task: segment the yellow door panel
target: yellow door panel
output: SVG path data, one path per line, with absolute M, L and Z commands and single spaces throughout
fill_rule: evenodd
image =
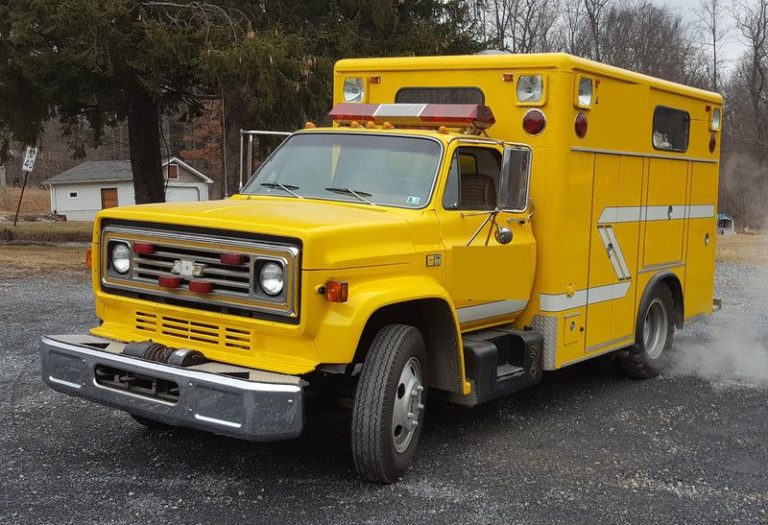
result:
M 683 240 L 685 228 L 685 210 L 688 163 L 684 161 L 661 159 L 650 159 L 650 171 L 648 177 L 648 190 L 646 204 L 642 214 L 646 221 L 643 263 L 643 267 L 681 262 L 683 257 Z
M 469 246 L 455 245 L 450 248 L 448 264 L 448 285 L 451 294 L 458 307 L 478 303 L 503 300 L 526 300 L 530 293 L 531 279 L 529 268 L 533 268 L 534 261 L 530 260 L 531 255 L 530 244 L 525 241 L 525 235 L 518 233 L 518 241 L 513 240 L 509 245 L 498 245 L 495 240 L 489 242 L 488 247 L 482 244 Z
M 613 301 L 600 295 L 605 288 L 597 289 L 619 283 L 617 273 L 614 240 L 610 225 L 599 224 L 604 209 L 617 206 L 621 157 L 613 155 L 596 155 L 593 184 L 589 272 L 589 289 L 587 293 L 587 315 L 586 344 L 587 350 L 610 339 L 611 332 Z
M 713 164 L 694 163 L 692 167 L 691 176 L 689 223 L 687 245 L 686 276 L 684 292 L 685 302 L 685 318 L 711 313 L 714 283 L 716 228 L 717 165 Z

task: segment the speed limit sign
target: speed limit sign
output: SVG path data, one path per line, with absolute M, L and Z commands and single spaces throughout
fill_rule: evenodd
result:
M 29 145 L 26 149 L 25 157 L 22 166 L 22 170 L 28 172 L 32 172 L 34 167 L 35 162 L 38 148 L 34 147 L 29 147 Z

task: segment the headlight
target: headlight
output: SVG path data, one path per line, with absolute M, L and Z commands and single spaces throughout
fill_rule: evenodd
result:
M 362 102 L 363 100 L 365 90 L 364 83 L 362 78 L 347 78 L 344 82 L 344 97 L 347 102 Z
M 542 99 L 544 86 L 543 83 L 543 77 L 539 75 L 530 75 L 528 76 L 520 76 L 517 85 L 517 98 L 519 102 L 526 103 L 534 103 L 538 102 Z
M 127 244 L 121 243 L 117 243 L 112 246 L 111 260 L 113 269 L 122 275 L 129 271 L 131 264 L 131 252 Z
M 271 296 L 276 296 L 282 292 L 284 285 L 284 273 L 282 265 L 274 262 L 268 262 L 261 267 L 260 274 L 260 285 L 265 293 Z

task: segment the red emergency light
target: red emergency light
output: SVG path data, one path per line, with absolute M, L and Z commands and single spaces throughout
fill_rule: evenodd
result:
M 487 129 L 495 123 L 495 119 L 490 108 L 484 105 L 468 104 L 360 104 L 342 103 L 335 106 L 328 115 L 336 122 L 342 124 L 348 124 L 352 122 L 367 122 L 382 123 L 387 122 L 393 125 L 419 127 L 473 127 L 477 129 Z

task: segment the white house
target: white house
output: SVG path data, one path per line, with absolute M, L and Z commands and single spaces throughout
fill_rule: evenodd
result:
M 99 210 L 110 207 L 135 204 L 131 164 L 129 160 L 104 160 L 102 161 L 86 161 L 47 180 L 43 183 L 50 186 L 51 206 L 52 212 L 64 216 L 71 221 L 92 221 Z M 172 157 L 163 163 L 166 186 L 166 201 L 194 201 L 209 200 L 209 191 L 212 180 L 177 157 Z

